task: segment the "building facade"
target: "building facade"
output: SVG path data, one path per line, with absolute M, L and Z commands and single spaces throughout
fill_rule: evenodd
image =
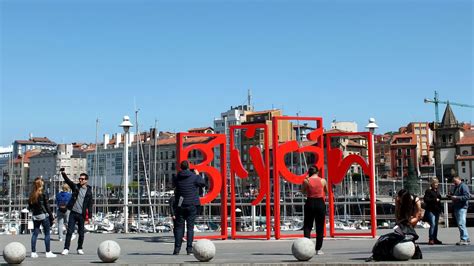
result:
M 57 144 L 50 140 L 46 137 L 35 137 L 29 136 L 31 137 L 27 140 L 15 140 L 13 144 L 13 158 L 17 158 L 19 154 L 20 155 L 24 154 L 26 151 L 38 149 L 43 150 L 55 150 L 57 145 Z
M 408 176 L 411 167 L 416 170 L 417 152 L 416 154 L 417 149 L 416 134 L 405 134 L 397 134 L 393 136 L 391 142 L 390 146 L 391 158 L 391 176 L 398 179 L 402 179 Z

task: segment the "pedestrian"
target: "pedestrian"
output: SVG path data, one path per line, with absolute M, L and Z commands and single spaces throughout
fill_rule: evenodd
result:
M 205 186 L 204 178 L 200 177 L 197 170 L 190 171 L 189 166 L 189 162 L 185 160 L 180 163 L 180 171 L 177 176 L 173 178 L 173 185 L 175 189 L 176 212 L 176 229 L 174 250 L 173 255 L 178 255 L 180 251 L 183 239 L 185 228 L 185 222 L 186 224 L 187 234 L 186 238 L 187 242 L 186 248 L 188 256 L 193 253 L 192 246 L 194 234 L 194 226 L 196 215 L 197 217 L 198 206 L 200 206 L 199 195 L 199 188 Z
M 469 190 L 468 186 L 463 182 L 459 176 L 453 177 L 453 182 L 454 186 L 453 189 L 448 197 L 452 200 L 453 211 L 460 233 L 460 241 L 455 244 L 458 245 L 470 245 L 470 240 L 466 226 L 466 218 L 468 207 L 468 202 L 471 196 Z
M 415 245 L 415 252 L 411 259 L 422 259 L 422 253 L 420 247 L 415 242 L 419 237 L 415 230 L 415 227 L 422 217 L 422 213 L 421 202 L 420 198 L 412 194 L 406 189 L 401 189 L 397 194 L 395 201 L 395 213 L 396 225 L 394 229 L 395 233 L 405 237 L 406 239 L 410 239 Z
M 397 194 L 395 202 L 395 215 L 397 225 L 407 226 L 413 228 L 414 228 L 422 216 L 421 202 L 418 196 L 412 195 L 409 191 L 405 189 L 401 189 Z
M 44 180 L 40 177 L 36 177 L 33 183 L 32 191 L 29 197 L 28 203 L 28 207 L 31 212 L 32 210 L 32 217 L 34 228 L 31 240 L 31 258 L 38 258 L 38 255 L 36 251 L 36 243 L 40 228 L 40 226 L 43 226 L 44 239 L 46 251 L 46 258 L 52 258 L 56 257 L 56 254 L 52 253 L 50 247 L 50 228 L 54 219 L 53 215 L 50 208 L 48 201 L 48 197 L 44 194 Z
M 87 184 L 88 180 L 88 175 L 85 173 L 81 173 L 79 179 L 79 183 L 77 184 L 70 180 L 64 170 L 64 167 L 59 170 L 64 180 L 72 190 L 72 196 L 67 206 L 68 210 L 70 210 L 67 232 L 64 248 L 62 255 L 68 255 L 72 236 L 76 225 L 78 226 L 78 240 L 77 253 L 80 255 L 84 255 L 83 247 L 84 237 L 84 229 L 85 221 L 92 222 L 92 206 L 93 202 L 92 197 L 92 188 Z
M 325 253 L 321 250 L 323 243 L 325 220 L 326 210 L 325 199 L 327 191 L 327 181 L 318 175 L 319 171 L 317 167 L 311 166 L 308 171 L 308 175 L 303 182 L 302 189 L 302 193 L 307 196 L 304 208 L 304 226 L 303 224 L 304 237 L 309 238 L 311 237 L 311 231 L 313 227 L 313 223 L 316 222 L 316 255 L 321 255 Z
M 430 245 L 439 244 L 443 243 L 437 238 L 438 232 L 438 224 L 441 211 L 442 213 L 441 195 L 438 189 L 439 183 L 438 178 L 432 178 L 430 187 L 425 192 L 423 200 L 425 205 L 425 209 L 424 220 L 430 225 L 429 232 L 429 240 L 428 244 Z
M 56 216 L 58 223 L 58 229 L 59 241 L 64 241 L 64 238 L 63 227 L 64 225 L 67 231 L 68 219 L 70 214 L 70 210 L 68 210 L 67 206 L 72 196 L 69 185 L 65 183 L 64 183 L 62 187 L 62 191 L 57 194 L 56 197 L 57 214 Z M 75 237 L 74 233 L 71 239 L 72 241 Z

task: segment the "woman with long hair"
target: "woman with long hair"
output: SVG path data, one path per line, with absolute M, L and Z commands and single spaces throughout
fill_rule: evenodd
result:
M 437 238 L 438 232 L 438 224 L 441 211 L 442 213 L 441 196 L 439 190 L 438 191 L 439 182 L 437 178 L 432 178 L 430 187 L 425 191 L 424 198 L 425 208 L 425 212 L 424 216 L 426 221 L 430 224 L 429 233 L 429 240 L 428 244 L 430 245 L 439 244 L 443 243 Z
M 56 257 L 56 254 L 52 253 L 50 249 L 50 228 L 53 217 L 51 210 L 48 203 L 48 199 L 44 192 L 44 180 L 40 177 L 36 177 L 33 183 L 32 191 L 28 200 L 29 210 L 32 211 L 32 216 L 34 228 L 31 240 L 31 258 L 36 258 L 39 256 L 36 252 L 36 243 L 40 228 L 40 226 L 43 226 L 43 231 L 45 236 L 44 240 L 46 249 L 46 258 L 52 258 Z
M 311 166 L 308 171 L 308 175 L 305 179 L 302 186 L 302 193 L 308 195 L 304 207 L 304 222 L 303 229 L 305 238 L 310 238 L 313 223 L 316 222 L 316 255 L 320 255 L 324 254 L 321 250 L 323 242 L 325 219 L 326 212 L 325 197 L 327 190 L 327 181 L 318 175 L 319 171 L 315 166 Z
M 414 228 L 417 223 L 421 218 L 421 203 L 419 198 L 413 195 L 406 189 L 401 189 L 397 194 L 395 205 L 395 209 L 396 223 L 400 225 L 410 226 L 408 227 Z

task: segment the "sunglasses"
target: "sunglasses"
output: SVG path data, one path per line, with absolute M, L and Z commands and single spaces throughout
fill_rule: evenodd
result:
M 80 178 L 77 180 L 82 181 L 87 180 L 84 178 Z

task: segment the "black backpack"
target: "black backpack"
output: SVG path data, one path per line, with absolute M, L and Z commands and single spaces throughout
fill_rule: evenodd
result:
M 393 255 L 393 247 L 399 243 L 401 243 L 410 241 L 415 242 L 419 238 L 418 234 L 416 232 L 413 227 L 402 224 L 398 224 L 394 232 L 383 235 L 378 239 L 374 246 L 372 250 L 372 256 L 366 261 L 373 261 L 371 260 L 382 261 L 390 261 L 397 260 Z M 412 259 L 421 259 L 423 258 L 421 250 L 417 244 L 415 243 L 415 252 Z

